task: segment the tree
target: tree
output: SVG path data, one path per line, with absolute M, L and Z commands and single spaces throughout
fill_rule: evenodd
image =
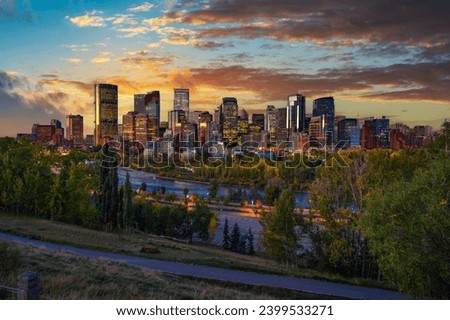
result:
M 247 238 L 247 250 L 246 250 L 249 255 L 253 255 L 255 254 L 254 243 L 254 236 L 250 228 L 248 229 Z
M 223 232 L 223 236 L 222 245 L 223 249 L 228 250 L 232 249 L 231 248 L 231 241 L 229 233 L 229 227 L 228 218 L 225 219 L 225 220 Z
M 211 200 L 212 199 L 216 198 L 218 189 L 218 185 L 216 180 L 213 180 L 211 183 L 210 187 L 208 189 L 208 196 Z
M 241 236 L 239 227 L 237 223 L 235 223 L 233 227 L 232 234 L 231 233 L 230 249 L 235 252 L 238 252 L 240 247 L 241 241 Z
M 161 186 L 161 194 L 164 195 L 165 195 L 166 191 L 166 187 L 165 186 Z
M 280 196 L 281 190 L 279 187 L 271 184 L 268 184 L 264 189 L 264 196 L 265 204 L 268 205 L 272 206 L 278 197 Z
M 275 208 L 274 212 L 262 212 L 262 221 L 263 229 L 261 234 L 262 238 L 262 243 L 268 256 L 282 263 L 292 263 L 296 256 L 297 247 L 299 247 L 298 240 L 295 228 L 298 223 L 297 223 L 294 210 L 294 205 L 295 201 L 294 194 L 291 190 L 285 190 L 280 196 L 275 203 Z
M 118 194 L 118 184 L 117 159 L 109 151 L 109 147 L 105 145 L 105 149 L 102 155 L 102 160 L 100 168 L 100 188 L 99 201 L 101 220 L 105 227 L 105 231 L 108 232 L 112 231 L 114 226 L 117 225 L 116 222 L 119 204 L 118 203 L 119 199 Z
M 216 226 L 217 214 L 209 209 L 202 198 L 196 199 L 193 211 L 188 215 L 192 228 L 191 241 L 192 239 L 192 234 L 196 234 L 203 240 L 208 240 L 210 233 Z
M 131 225 L 131 223 L 133 212 L 132 193 L 132 189 L 130 179 L 128 172 L 127 171 L 126 180 L 123 189 L 122 210 L 123 226 L 126 232 L 128 232 Z
M 146 192 L 147 188 L 147 185 L 145 181 L 143 181 L 140 188 L 141 191 Z
M 373 192 L 368 199 L 367 209 L 361 219 L 361 226 L 364 231 L 370 245 L 371 250 L 379 260 L 382 273 L 389 283 L 399 290 L 420 298 L 431 297 L 445 299 L 450 298 L 450 220 L 449 216 L 450 208 L 450 159 L 445 156 L 433 161 L 427 166 L 416 171 L 411 180 L 403 179 L 384 185 Z

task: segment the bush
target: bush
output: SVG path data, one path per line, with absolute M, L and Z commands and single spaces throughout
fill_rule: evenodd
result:
M 7 280 L 11 277 L 16 277 L 18 269 L 20 262 L 20 256 L 18 251 L 12 248 L 5 243 L 0 243 L 0 282 L 3 282 Z

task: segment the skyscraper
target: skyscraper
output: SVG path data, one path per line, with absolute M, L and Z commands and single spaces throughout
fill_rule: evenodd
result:
M 276 142 L 279 146 L 287 141 L 287 125 L 286 127 L 287 119 L 287 109 L 286 107 L 284 108 L 280 108 L 276 109 L 276 133 L 275 131 Z M 280 146 L 284 148 L 284 145 Z
M 66 130 L 67 140 L 72 141 L 74 146 L 79 145 L 83 143 L 84 135 L 84 127 L 83 116 L 79 115 L 67 115 L 66 118 Z
M 317 116 L 313 116 L 309 124 L 309 128 L 310 146 L 318 148 L 322 148 L 326 143 L 327 139 L 326 124 L 326 119 L 327 119 L 325 114 L 324 114 Z
M 116 85 L 108 84 L 95 84 L 94 90 L 95 104 L 95 145 L 101 145 L 106 142 L 115 138 L 118 134 L 118 88 Z
M 334 97 L 325 97 L 314 100 L 313 105 L 313 117 L 325 115 L 325 119 L 324 128 L 326 136 L 326 144 L 330 146 L 333 142 L 334 132 L 334 124 L 335 110 Z
M 276 141 L 276 137 L 277 119 L 277 113 L 275 107 L 272 105 L 268 105 L 266 109 L 265 125 L 265 129 L 269 134 L 269 141 Z
M 338 128 L 337 147 L 342 148 L 347 148 L 356 147 L 360 145 L 360 129 L 358 126 L 358 120 L 356 119 L 346 118 L 339 121 L 337 126 Z
M 175 128 L 176 124 L 181 123 L 183 123 L 187 121 L 187 116 L 184 111 L 180 110 L 173 110 L 168 112 L 168 128 L 171 129 Z
M 134 97 L 134 111 L 140 113 L 146 114 L 145 102 L 145 98 L 146 94 L 135 94 Z
M 260 131 L 264 130 L 265 119 L 264 114 L 254 113 L 256 114 L 252 114 L 252 124 L 256 125 L 260 127 Z
M 187 116 L 189 113 L 189 89 L 183 89 L 177 88 L 179 89 L 174 89 L 174 103 L 173 110 L 180 110 L 184 111 Z
M 224 97 L 221 110 L 222 112 L 223 130 L 222 135 L 223 133 L 223 139 L 224 143 L 232 143 L 237 142 L 238 136 L 238 106 L 237 99 L 233 97 Z
M 239 115 L 238 115 L 241 120 L 243 120 L 248 121 L 249 117 L 248 113 L 245 109 L 241 109 L 240 111 L 239 109 Z
M 145 114 L 156 117 L 156 122 L 159 129 L 160 121 L 160 91 L 150 91 L 152 92 L 148 92 L 145 96 Z
M 389 119 L 383 116 L 383 117 L 370 120 L 366 120 L 364 125 L 367 127 L 372 127 L 373 129 L 372 131 L 368 131 L 368 132 L 372 133 L 375 140 L 375 148 L 387 148 L 390 146 Z
M 296 94 L 288 96 L 287 127 L 289 133 L 304 132 L 306 129 L 305 121 L 306 113 L 305 97 L 300 94 Z

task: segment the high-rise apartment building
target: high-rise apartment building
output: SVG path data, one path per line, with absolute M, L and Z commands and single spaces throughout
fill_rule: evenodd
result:
M 174 101 L 173 110 L 179 110 L 184 111 L 187 116 L 189 113 L 189 89 L 183 89 L 177 88 L 179 89 L 174 89 Z
M 79 115 L 67 115 L 66 118 L 66 132 L 67 140 L 69 140 L 69 142 L 75 146 L 83 144 L 84 140 L 84 125 L 83 116 Z
M 327 145 L 331 145 L 334 140 L 334 124 L 335 110 L 334 97 L 324 97 L 314 100 L 313 105 L 313 112 L 312 116 L 315 117 L 325 115 L 325 121 L 324 126 L 326 137 L 326 141 L 325 141 Z
M 118 89 L 117 85 L 107 84 L 95 84 L 94 90 L 95 104 L 95 145 L 101 145 L 108 141 L 117 137 L 118 133 Z

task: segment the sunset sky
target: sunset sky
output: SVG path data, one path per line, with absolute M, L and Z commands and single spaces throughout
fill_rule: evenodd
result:
M 82 114 L 85 118 L 85 134 L 92 134 L 94 117 L 93 96 L 94 83 L 111 83 L 119 86 L 119 118 L 133 107 L 133 94 L 161 90 L 161 119 L 165 119 L 173 104 L 173 88 L 190 88 L 191 110 L 213 110 L 225 95 L 238 97 L 239 108 L 262 110 L 269 104 L 284 107 L 289 94 L 300 93 L 306 96 L 308 114 L 314 98 L 331 95 L 336 99 L 336 113 L 350 117 L 387 115 L 394 121 L 403 121 L 409 125 L 424 124 L 438 128 L 445 118 L 450 118 L 450 1 L 396 0 L 288 0 L 266 1 L 247 0 L 195 1 L 190 0 L 144 1 L 68 0 L 64 1 L 0 0 L 0 136 L 29 132 L 33 123 L 47 124 L 53 118 L 64 120 L 66 114 Z

